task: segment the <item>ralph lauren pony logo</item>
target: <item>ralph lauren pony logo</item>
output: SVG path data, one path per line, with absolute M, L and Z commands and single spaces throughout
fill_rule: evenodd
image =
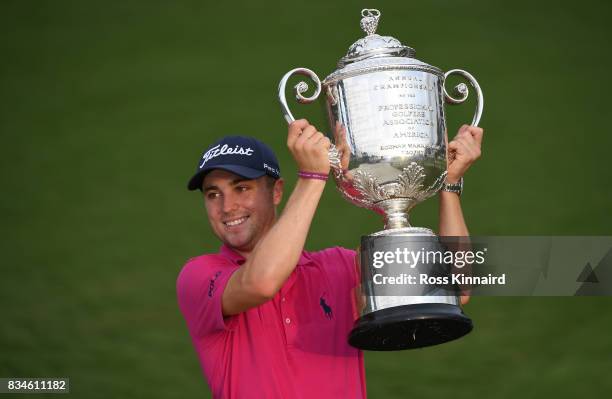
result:
M 208 296 L 211 297 L 213 296 L 214 291 L 215 287 L 215 283 L 217 279 L 221 273 L 221 271 L 217 271 L 214 276 L 214 277 L 210 279 L 208 290 Z
M 320 305 L 322 309 L 324 312 L 326 318 L 331 319 L 333 318 L 333 312 L 331 307 L 327 304 L 325 299 L 324 297 L 325 293 L 324 295 L 320 297 Z

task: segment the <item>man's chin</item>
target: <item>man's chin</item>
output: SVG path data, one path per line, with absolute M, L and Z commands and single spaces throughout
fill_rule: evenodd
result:
M 237 251 L 244 252 L 249 252 L 252 250 L 252 246 L 249 241 L 249 240 L 244 239 L 228 238 L 229 239 L 223 240 L 226 245 Z

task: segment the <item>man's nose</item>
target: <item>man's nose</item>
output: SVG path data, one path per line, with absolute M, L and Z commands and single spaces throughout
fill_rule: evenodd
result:
M 237 209 L 238 205 L 237 199 L 234 195 L 230 194 L 228 194 L 224 196 L 223 205 L 223 212 L 225 213 L 229 213 Z

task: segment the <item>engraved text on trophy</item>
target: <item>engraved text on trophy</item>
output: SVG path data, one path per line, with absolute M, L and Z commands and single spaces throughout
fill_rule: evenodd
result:
M 440 124 L 440 116 L 437 111 L 440 105 L 440 91 L 437 76 L 421 71 L 401 70 L 399 71 L 384 71 L 347 79 L 343 83 L 343 89 L 350 101 L 348 101 L 347 117 L 352 130 L 353 143 L 357 156 L 367 156 L 388 158 L 399 157 L 429 156 L 440 150 L 441 141 Z

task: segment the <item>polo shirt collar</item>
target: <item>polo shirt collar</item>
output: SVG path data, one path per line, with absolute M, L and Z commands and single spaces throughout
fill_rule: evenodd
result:
M 240 265 L 244 263 L 245 259 L 244 257 L 230 247 L 224 244 L 220 247 L 219 254 L 221 255 L 232 262 L 232 263 Z M 298 261 L 297 266 L 303 266 L 307 265 L 311 263 L 310 257 L 307 252 L 303 250 Z

